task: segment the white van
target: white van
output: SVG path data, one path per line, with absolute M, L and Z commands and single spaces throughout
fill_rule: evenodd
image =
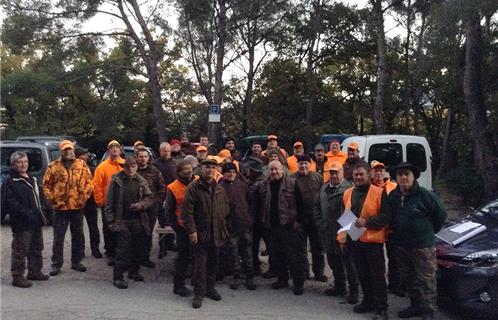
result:
M 380 161 L 386 165 L 388 172 L 401 162 L 409 162 L 419 168 L 421 172 L 420 177 L 418 180 L 419 184 L 429 190 L 433 190 L 432 185 L 432 174 L 431 170 L 432 154 L 428 141 L 425 137 L 406 135 L 394 135 L 379 135 L 353 136 L 348 138 L 343 141 L 342 146 L 343 151 L 347 154 L 347 146 L 353 141 L 358 143 L 360 148 L 360 157 L 369 163 L 374 160 Z

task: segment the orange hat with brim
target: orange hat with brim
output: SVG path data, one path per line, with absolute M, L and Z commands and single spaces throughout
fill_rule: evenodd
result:
M 204 146 L 201 145 L 197 147 L 196 150 L 198 152 L 206 151 L 207 153 L 208 149 Z
M 267 139 L 267 141 L 272 140 L 277 140 L 278 142 L 278 137 L 275 135 L 269 135 Z
M 224 158 L 222 159 L 224 160 L 226 158 L 231 157 L 231 152 L 227 149 L 223 149 L 218 153 L 218 157 Z
M 108 143 L 107 148 L 108 149 L 109 149 L 114 146 L 118 146 L 119 147 L 121 146 L 119 142 L 116 140 L 112 140 Z
M 136 141 L 134 144 L 134 148 L 135 148 L 140 145 L 146 146 L 145 145 L 142 141 Z
M 354 142 L 351 142 L 348 146 L 347 148 L 350 149 L 359 150 L 359 146 L 358 143 Z
M 68 140 L 63 140 L 62 142 L 61 140 L 60 146 L 60 150 L 64 150 L 70 148 L 70 149 L 74 149 L 74 143 Z
M 295 148 L 299 147 L 303 147 L 303 143 L 299 141 L 298 141 L 294 143 L 293 147 Z
M 373 160 L 370 164 L 370 165 L 372 169 L 375 168 L 384 168 L 385 170 L 386 166 L 383 163 L 376 160 Z
M 219 165 L 221 165 L 224 159 L 223 159 L 218 156 L 208 156 L 206 160 L 214 161 Z
M 342 169 L 343 167 L 342 163 L 338 161 L 332 161 L 330 162 L 326 162 L 325 165 L 325 170 L 328 171 L 338 171 Z

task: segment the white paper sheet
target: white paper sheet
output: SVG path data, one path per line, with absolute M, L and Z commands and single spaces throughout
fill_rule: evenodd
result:
M 363 228 L 359 228 L 355 226 L 355 220 L 347 225 L 339 229 L 338 233 L 345 231 L 351 238 L 354 241 L 358 240 L 362 235 L 365 232 L 366 228 L 362 227 Z
M 356 221 L 358 219 L 350 209 L 346 209 L 345 211 L 337 221 L 342 227 L 346 226 Z
M 466 231 L 477 227 L 481 225 L 478 223 L 473 222 L 469 221 L 462 224 L 451 229 L 450 230 L 457 233 L 461 233 L 466 232 Z

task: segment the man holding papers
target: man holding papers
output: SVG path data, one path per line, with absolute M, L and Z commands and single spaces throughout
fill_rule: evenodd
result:
M 363 298 L 362 302 L 354 307 L 353 311 L 356 313 L 363 313 L 375 311 L 375 315 L 373 319 L 379 320 L 388 318 L 387 307 L 388 309 L 385 273 L 384 246 L 386 232 L 386 228 L 382 226 L 375 228 L 367 227 L 366 231 L 358 228 L 366 226 L 353 223 L 346 226 L 344 222 L 339 221 L 347 231 L 350 236 L 353 240 L 359 239 L 352 244 L 353 256 L 363 294 Z M 353 169 L 353 179 L 354 187 L 348 189 L 344 192 L 343 199 L 343 203 L 345 211 L 341 219 L 353 213 L 356 217 L 360 217 L 357 221 L 364 221 L 381 215 L 387 217 L 391 216 L 389 206 L 386 205 L 386 199 L 387 195 L 383 189 L 371 184 L 369 175 L 370 167 L 366 162 L 363 161 L 356 164 Z
M 358 219 L 357 226 L 364 226 L 368 229 L 390 225 L 392 241 L 396 251 L 401 275 L 406 278 L 402 281 L 405 285 L 411 301 L 411 306 L 399 312 L 397 316 L 401 318 L 422 317 L 422 319 L 433 319 L 433 314 L 436 307 L 436 277 L 437 263 L 434 245 L 435 241 L 435 235 L 442 227 L 447 215 L 445 210 L 439 198 L 433 193 L 418 185 L 416 179 L 421 175 L 418 168 L 408 163 L 402 163 L 396 167 L 395 172 L 398 187 L 389 194 L 387 201 L 392 211 L 383 212 L 381 216 Z

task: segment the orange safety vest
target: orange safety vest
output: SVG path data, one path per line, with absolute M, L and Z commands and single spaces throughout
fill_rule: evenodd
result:
M 337 155 L 333 155 L 331 151 L 327 152 L 325 155 L 328 159 L 328 161 L 339 161 L 343 166 L 346 160 L 347 160 L 348 156 L 347 154 L 340 150 Z
M 397 187 L 397 183 L 394 182 L 388 179 L 388 180 L 385 181 L 383 185 L 381 185 L 373 184 L 376 186 L 382 188 L 386 191 L 387 195 L 389 195 L 389 193 Z
M 187 187 L 187 185 L 185 185 L 177 179 L 168 185 L 167 184 L 167 189 L 170 190 L 175 198 L 176 202 L 175 214 L 178 224 L 183 227 L 184 223 L 181 216 L 181 212 L 180 209 L 183 205 L 184 200 Z
M 384 191 L 383 189 L 373 185 L 371 185 L 369 189 L 366 197 L 364 201 L 363 207 L 360 214 L 360 218 L 368 219 L 370 217 L 379 215 L 381 207 L 382 195 Z M 367 229 L 359 239 L 359 241 L 363 242 L 372 243 L 384 243 L 386 239 L 386 232 L 387 228 L 385 227 L 379 230 Z M 351 187 L 344 192 L 343 198 L 343 202 L 345 209 L 351 209 L 351 202 L 352 194 L 354 187 Z

